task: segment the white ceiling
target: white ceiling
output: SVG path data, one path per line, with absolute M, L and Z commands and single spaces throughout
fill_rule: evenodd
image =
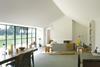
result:
M 87 23 L 85 22 L 93 19 L 95 19 L 100 18 L 100 0 L 54 0 L 55 4 L 61 9 L 63 13 L 72 18 L 83 22 L 83 23 Z
M 50 0 L 0 0 L 0 22 L 4 22 L 9 23 L 19 24 L 33 26 L 33 25 L 36 26 L 45 26 L 58 19 L 64 16 L 64 14 L 69 17 L 76 20 L 80 21 L 84 23 L 87 23 L 89 20 L 96 19 L 100 18 L 100 0 L 52 0 L 54 1 Z
M 65 15 L 56 7 L 56 6 L 52 0 L 0 0 L 0 22 L 12 23 L 17 24 L 27 25 L 42 26 L 40 27 L 45 26 L 51 22 L 52 22 L 61 17 Z

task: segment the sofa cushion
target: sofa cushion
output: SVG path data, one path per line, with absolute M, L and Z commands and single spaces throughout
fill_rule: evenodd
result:
M 66 44 L 56 43 L 57 44 L 52 44 L 52 50 L 55 51 L 66 51 Z
M 73 50 L 74 48 L 74 44 L 72 43 L 67 43 L 66 45 L 66 49 L 69 50 Z
M 74 48 L 74 44 L 72 43 L 55 43 L 54 45 L 53 43 L 51 49 L 54 51 L 71 51 L 76 50 Z

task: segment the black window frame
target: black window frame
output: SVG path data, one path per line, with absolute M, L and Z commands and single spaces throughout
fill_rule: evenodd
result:
M 26 34 L 25 38 L 23 38 L 22 34 L 23 36 L 22 32 L 21 35 L 19 39 L 21 39 L 21 44 L 20 42 L 21 46 L 23 44 L 22 39 L 27 39 L 26 40 L 26 44 L 27 48 L 29 44 L 28 45 L 28 41 L 29 37 L 28 38 L 29 35 L 28 30 L 29 28 L 34 29 L 35 29 L 35 37 L 32 36 L 32 31 L 31 31 L 30 35 L 31 33 L 31 37 L 30 38 L 32 43 L 32 38 L 34 38 L 35 40 L 34 41 L 36 42 L 36 32 L 37 34 L 36 28 L 26 27 L 18 26 L 5 24 L 0 24 L 0 25 L 4 25 L 5 26 L 5 30 L 4 33 L 5 31 L 4 37 L 5 35 L 5 39 L 1 40 L 0 41 L 5 41 L 6 47 L 7 50 L 8 40 L 8 34 L 7 26 L 13 26 L 14 31 L 13 29 L 14 33 L 13 32 L 14 38 L 10 39 L 9 40 L 14 40 L 14 44 L 12 44 L 16 47 L 17 46 L 17 42 L 15 41 L 19 38 L 15 37 L 17 36 L 17 32 L 16 34 L 17 30 L 16 32 L 17 27 L 24 28 L 26 28 L 26 32 L 25 36 Z M 1 47 L 0 46 L 0 48 L 1 48 Z

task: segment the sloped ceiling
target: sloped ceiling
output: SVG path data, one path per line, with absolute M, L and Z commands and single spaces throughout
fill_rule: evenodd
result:
M 87 23 L 87 21 L 98 18 L 100 18 L 100 0 L 53 0 L 55 3 L 61 10 L 65 15 L 70 17 L 76 20 L 80 21 L 84 23 Z
M 58 7 L 56 7 L 55 3 L 51 0 L 0 0 L 0 22 L 12 23 L 16 24 L 29 25 L 38 26 L 42 27 L 47 25 L 48 24 L 49 24 L 57 19 L 58 19 L 63 16 L 65 15 L 60 11 Z

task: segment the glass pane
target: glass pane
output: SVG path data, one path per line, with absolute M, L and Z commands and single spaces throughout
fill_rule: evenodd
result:
M 6 44 L 5 39 L 6 29 L 6 25 L 0 25 L 0 53 L 2 50 L 3 44 Z
M 23 27 L 22 30 L 21 34 L 22 32 L 22 38 L 26 38 L 27 30 L 27 28 Z
M 0 40 L 0 48 L 2 48 L 4 43 L 5 43 L 5 40 Z
M 22 47 L 21 46 L 21 39 L 19 38 L 20 39 L 16 39 L 16 48 Z
M 5 40 L 6 29 L 6 25 L 0 25 L 0 40 Z
M 21 38 L 21 30 L 22 32 L 21 27 L 16 27 L 16 36 L 17 40 L 19 38 Z
M 22 38 L 26 38 L 27 30 L 24 26 L 22 34 Z
M 0 40 L 0 58 L 2 54 L 4 49 L 4 45 L 3 45 L 5 42 L 5 40 Z
M 23 38 L 22 41 L 22 45 L 23 47 L 27 47 L 26 41 L 27 40 Z
M 26 38 L 26 34 L 22 34 L 22 38 Z
M 35 37 L 35 28 L 33 28 L 32 31 L 32 37 Z
M 30 33 L 28 33 L 28 38 L 31 38 L 32 34 Z
M 21 46 L 21 27 L 17 26 L 16 29 L 16 48 L 22 47 Z
M 7 35 L 7 39 L 14 39 L 14 35 Z
M 1 35 L 0 36 L 0 40 L 5 40 L 5 34 Z
M 28 37 L 29 37 L 33 36 L 31 35 L 32 31 L 32 28 L 28 28 Z
M 7 39 L 14 39 L 14 26 L 9 26 L 11 25 L 7 26 Z
M 16 39 L 22 38 L 21 37 L 20 33 L 19 35 L 17 34 L 16 34 Z
M 12 46 L 10 45 L 14 45 L 14 40 L 13 39 L 11 40 L 7 40 L 7 47 L 8 49 Z
M 31 38 L 28 38 L 28 45 L 32 44 L 31 43 Z
M 35 42 L 35 38 L 33 36 L 32 38 L 32 42 Z

